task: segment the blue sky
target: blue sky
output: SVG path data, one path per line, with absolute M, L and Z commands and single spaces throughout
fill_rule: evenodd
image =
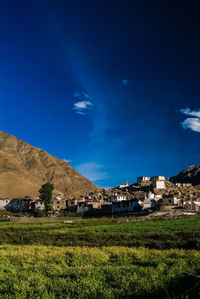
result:
M 1 44 L 0 91 L 1 112 L 0 129 L 10 133 L 38 147 L 43 148 L 49 153 L 67 161 L 75 168 L 98 185 L 106 188 L 123 183 L 127 180 L 132 183 L 139 175 L 160 175 L 171 176 L 192 164 L 199 164 L 200 140 L 200 87 L 199 83 L 200 55 L 200 34 L 199 7 L 184 1 L 169 1 L 165 4 L 160 1 L 88 1 L 70 1 L 8 1 L 2 1 L 0 5 Z

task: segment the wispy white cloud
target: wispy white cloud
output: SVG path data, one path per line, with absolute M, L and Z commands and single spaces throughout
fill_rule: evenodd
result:
M 181 123 L 183 128 L 185 129 L 189 129 L 196 132 L 200 133 L 200 110 L 192 111 L 191 111 L 189 107 L 185 107 L 187 108 L 180 109 L 180 112 L 186 115 L 191 116 L 195 116 L 191 118 L 187 118 Z
M 180 109 L 180 112 L 187 115 L 192 116 L 194 116 L 200 118 L 200 109 L 196 111 L 191 111 L 189 107 L 185 107 L 187 108 Z
M 94 104 L 90 101 L 81 101 L 74 103 L 73 109 L 77 112 L 76 113 L 83 115 L 87 112 L 86 111 L 91 109 L 93 105 Z
M 184 129 L 191 129 L 193 131 L 200 133 L 200 118 L 188 118 L 182 122 L 182 125 Z
M 86 92 L 83 91 L 81 92 L 77 91 L 79 92 L 75 92 L 73 96 L 77 102 L 73 103 L 73 108 L 76 113 L 83 115 L 85 115 L 87 111 L 92 109 L 93 105 L 93 101 L 92 103 L 91 98 Z
M 108 177 L 107 173 L 103 170 L 104 166 L 95 162 L 87 162 L 82 164 L 81 164 L 76 167 L 77 171 L 79 171 L 79 172 L 90 180 L 94 182 L 95 182 L 106 179 Z

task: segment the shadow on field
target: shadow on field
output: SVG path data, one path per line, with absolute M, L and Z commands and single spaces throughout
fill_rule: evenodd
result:
M 0 234 L 0 244 L 7 243 L 7 244 L 24 245 L 40 245 L 63 246 L 86 246 L 90 247 L 103 246 L 116 246 L 139 247 L 145 247 L 151 249 L 178 249 L 191 249 L 200 250 L 200 232 L 194 232 L 186 231 L 188 232 L 166 233 L 153 233 L 137 234 L 111 233 L 81 232 L 60 233 L 36 232 L 29 231 L 22 232 L 11 231 Z
M 159 292 L 156 294 L 150 296 L 148 295 L 144 297 L 146 298 L 156 298 L 156 299 L 160 298 L 167 299 L 193 299 L 200 298 L 200 276 L 199 278 L 190 276 L 186 274 L 185 273 L 184 277 L 178 280 L 174 279 L 174 281 L 167 286 L 167 287 L 162 294 Z

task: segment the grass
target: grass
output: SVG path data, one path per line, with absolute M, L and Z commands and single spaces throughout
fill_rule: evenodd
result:
M 165 298 L 169 293 L 173 295 L 182 292 L 181 284 L 185 277 L 184 271 L 190 271 L 194 273 L 200 273 L 200 252 L 196 251 L 174 250 L 151 250 L 143 248 L 110 247 L 96 248 L 67 247 L 27 246 L 22 246 L 4 245 L 0 247 L 1 256 L 0 263 L 0 298 L 111 298 L 152 298 Z
M 185 272 L 200 275 L 200 216 L 191 217 L 168 220 L 158 220 L 140 221 L 136 218 L 112 218 L 90 219 L 78 219 L 67 221 L 7 222 L 0 222 L 0 298 L 81 298 L 188 298 L 198 298 L 199 288 L 199 279 L 188 276 Z
M 200 216 L 192 217 L 169 220 L 167 220 L 134 221 L 135 218 L 128 220 L 132 222 L 125 222 L 127 219 L 104 218 L 100 219 L 74 220 L 70 222 L 59 221 L 27 222 L 23 223 L 19 222 L 4 222 L 0 223 L 0 244 L 6 243 L 9 244 L 32 244 L 64 246 L 88 246 L 92 247 L 99 246 L 114 246 L 143 247 L 159 249 L 181 248 L 186 249 L 200 249 Z

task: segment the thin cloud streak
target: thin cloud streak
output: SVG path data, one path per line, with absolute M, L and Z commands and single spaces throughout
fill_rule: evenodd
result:
M 73 103 L 73 110 L 77 113 L 81 115 L 85 115 L 87 111 L 91 110 L 93 107 L 93 103 L 91 97 L 84 91 L 76 91 L 73 96 L 76 101 L 77 102 Z
M 95 182 L 106 179 L 108 177 L 107 173 L 103 170 L 104 166 L 95 162 L 91 161 L 76 166 L 76 170 L 86 177 L 90 180 L 94 182 Z
M 181 124 L 184 129 L 189 129 L 195 132 L 196 132 L 200 133 L 200 110 L 195 111 L 191 111 L 189 107 L 185 107 L 187 108 L 180 109 L 180 112 L 186 115 L 191 116 L 196 116 L 192 118 L 186 118 Z
M 86 111 L 90 110 L 93 107 L 93 103 L 90 101 L 80 101 L 75 103 L 74 102 L 73 108 L 75 112 L 79 114 L 84 115 Z

